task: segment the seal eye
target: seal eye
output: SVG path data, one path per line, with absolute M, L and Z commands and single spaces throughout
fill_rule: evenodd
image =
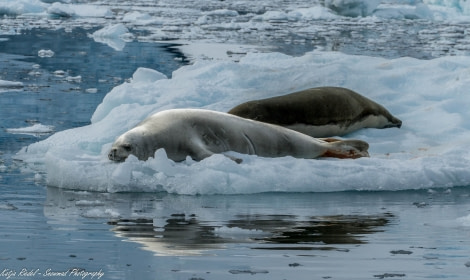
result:
M 130 152 L 132 149 L 131 145 L 129 144 L 124 144 L 122 147 L 128 152 Z

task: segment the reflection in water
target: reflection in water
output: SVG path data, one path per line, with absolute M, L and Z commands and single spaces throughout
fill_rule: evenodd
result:
M 263 247 L 253 247 L 253 249 L 298 250 L 343 250 L 330 246 L 341 244 L 362 244 L 367 242 L 362 237 L 366 234 L 370 234 L 383 230 L 379 228 L 388 224 L 393 215 L 389 213 L 374 215 L 344 215 L 312 217 L 307 220 L 299 220 L 299 217 L 292 215 L 238 215 L 238 219 L 230 220 L 216 226 L 209 226 L 203 221 L 199 221 L 195 214 L 188 217 L 184 215 L 176 215 L 166 220 L 166 224 L 162 227 L 155 226 L 152 219 L 120 219 L 111 221 L 107 223 L 114 226 L 113 230 L 121 237 L 143 244 L 145 249 L 151 250 L 157 254 L 168 253 L 170 249 L 173 254 L 198 254 L 205 250 L 222 248 L 224 244 L 233 243 L 253 243 L 264 244 Z M 272 244 L 281 244 L 286 246 L 279 247 Z M 325 244 L 331 245 L 325 248 Z
M 113 230 L 119 236 L 131 241 L 140 243 L 144 245 L 144 249 L 149 250 L 158 255 L 199 255 L 202 251 L 212 249 L 221 249 L 220 244 L 227 242 L 222 238 L 218 237 L 214 231 L 215 228 L 211 226 L 206 226 L 202 224 L 193 216 L 188 219 L 183 215 L 176 214 L 171 218 L 166 220 L 166 224 L 162 227 L 154 226 L 153 219 L 127 219 L 111 220 L 108 224 L 113 225 Z
M 269 237 L 261 239 L 269 243 L 292 244 L 361 244 L 366 242 L 360 239 L 363 234 L 370 234 L 381 230 L 378 228 L 385 226 L 394 215 L 388 213 L 377 215 L 343 215 L 312 217 L 308 220 L 304 221 L 296 221 L 296 216 L 259 216 L 253 217 L 247 216 L 243 216 L 238 220 L 229 221 L 229 227 L 237 227 L 247 229 L 267 230 L 273 234 Z
M 158 255 L 172 256 L 213 254 L 212 250 L 218 250 L 234 246 L 241 246 L 247 249 L 288 250 L 333 250 L 342 252 L 350 250 L 344 245 L 357 245 L 369 242 L 366 235 L 382 231 L 395 219 L 394 215 L 383 210 L 377 214 L 381 199 L 371 194 L 338 193 L 334 194 L 264 194 L 233 196 L 186 196 L 163 193 L 132 193 L 120 194 L 81 192 L 52 188 L 48 188 L 44 212 L 49 224 L 58 229 L 77 229 L 89 219 L 101 219 L 110 226 L 110 230 L 124 240 L 138 243 L 144 249 Z M 352 201 L 356 200 L 362 209 L 359 213 L 354 206 L 344 206 L 345 195 Z M 364 212 L 364 200 L 374 204 L 368 210 Z

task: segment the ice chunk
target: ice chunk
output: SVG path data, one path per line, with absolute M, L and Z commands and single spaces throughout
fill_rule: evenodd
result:
M 0 80 L 0 92 L 15 90 L 18 90 L 23 88 L 24 86 L 22 82 L 8 81 L 4 80 Z
M 331 9 L 340 15 L 351 17 L 362 17 L 367 16 L 372 14 L 372 13 L 380 3 L 380 0 L 324 0 L 325 6 Z
M 55 53 L 53 53 L 55 52 L 51 50 L 47 50 L 43 49 L 38 51 L 38 56 L 43 58 L 52 57 L 53 57 Z
M 36 136 L 40 136 L 46 134 L 50 134 L 54 132 L 53 126 L 49 126 L 40 124 L 34 124 L 33 126 L 21 128 L 9 128 L 5 130 L 9 133 L 16 134 L 24 134 Z
M 129 31 L 124 24 L 121 23 L 117 24 L 108 26 L 96 31 L 92 34 L 92 38 L 97 42 L 103 43 L 108 45 L 114 49 L 120 51 L 125 47 L 125 39 L 124 41 L 125 36 L 129 36 Z
M 48 13 L 54 16 L 63 17 L 71 17 L 75 15 L 75 10 L 70 7 L 70 5 L 63 4 L 59 2 L 56 2 L 52 4 L 47 10 Z
M 322 6 L 313 6 L 315 7 L 297 9 L 289 13 L 288 15 L 290 20 L 308 20 L 329 19 L 337 18 L 338 16 L 334 14 L 335 13 L 331 10 Z
M 24 14 L 38 14 L 44 12 L 48 5 L 38 0 L 2 0 L 0 3 L 0 15 L 10 15 L 12 16 Z

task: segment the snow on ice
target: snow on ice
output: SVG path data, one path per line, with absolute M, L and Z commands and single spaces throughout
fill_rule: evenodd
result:
M 45 140 L 25 147 L 17 157 L 29 163 L 41 163 L 49 185 L 73 189 L 114 192 L 129 191 L 163 191 L 182 194 L 222 194 L 272 192 L 322 192 L 352 190 L 395 190 L 461 186 L 470 184 L 468 140 L 470 136 L 469 111 L 470 57 L 446 57 L 430 60 L 421 60 L 410 58 L 389 59 L 341 54 L 336 52 L 314 51 L 298 58 L 278 53 L 248 54 L 238 62 L 226 61 L 200 61 L 176 70 L 170 79 L 155 70 L 141 68 L 136 71 L 131 81 L 115 87 L 97 108 L 93 116 L 91 125 L 59 132 Z M 236 155 L 244 160 L 240 165 L 222 155 L 216 155 L 199 162 L 189 159 L 178 164 L 167 159 L 164 150 L 157 151 L 155 157 L 143 162 L 131 156 L 125 163 L 117 164 L 107 159 L 107 153 L 115 138 L 132 127 L 152 113 L 170 108 L 201 108 L 224 111 L 244 101 L 279 95 L 316 86 L 339 86 L 352 89 L 382 104 L 403 121 L 402 129 L 365 129 L 346 136 L 370 142 L 370 157 L 353 160 L 326 159 L 310 160 L 290 158 L 267 158 L 245 155 Z

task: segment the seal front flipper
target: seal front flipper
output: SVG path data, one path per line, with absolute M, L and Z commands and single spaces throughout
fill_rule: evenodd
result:
M 239 158 L 229 155 L 225 154 L 223 155 L 237 163 L 238 164 L 242 163 L 244 161 L 240 158 Z
M 328 138 L 327 143 L 327 151 L 321 157 L 331 157 L 343 159 L 348 158 L 354 159 L 362 157 L 369 157 L 368 149 L 369 145 L 367 142 L 359 140 L 340 140 Z
M 204 148 L 206 147 L 199 147 L 199 148 L 194 150 L 190 155 L 192 159 L 196 161 L 200 161 L 204 159 L 213 155 L 214 155 L 214 153 L 206 149 Z
M 215 154 L 215 153 L 212 152 L 204 148 L 200 148 L 199 152 L 193 154 L 191 157 L 193 160 L 200 161 Z M 239 164 L 244 160 L 241 159 L 224 153 L 223 155 L 228 158 L 234 161 Z

